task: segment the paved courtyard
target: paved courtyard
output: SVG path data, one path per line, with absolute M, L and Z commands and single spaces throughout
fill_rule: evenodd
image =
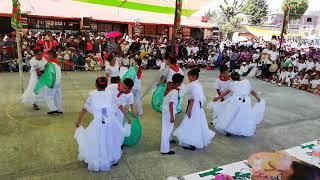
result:
M 162 156 L 159 152 L 161 127 L 161 114 L 154 112 L 150 106 L 151 93 L 143 99 L 144 116 L 140 118 L 143 128 L 143 136 L 139 144 L 133 147 L 125 149 L 119 165 L 108 172 L 98 173 L 88 172 L 86 165 L 77 160 L 77 145 L 73 137 L 75 129 L 74 123 L 89 91 L 94 88 L 94 81 L 98 74 L 103 75 L 103 72 L 63 72 L 63 88 L 64 114 L 60 116 L 46 116 L 47 109 L 46 105 L 41 105 L 42 110 L 35 112 L 31 108 L 20 103 L 21 91 L 19 87 L 18 73 L 0 73 L 0 180 L 15 179 L 55 179 L 59 180 L 68 179 L 103 179 L 126 180 L 130 179 L 139 180 L 162 180 L 169 176 L 181 176 L 208 169 L 215 166 L 226 164 L 246 159 L 249 154 L 260 151 L 274 151 L 289 148 L 298 144 L 320 138 L 320 97 L 301 91 L 286 87 L 280 87 L 258 80 L 251 80 L 254 88 L 261 93 L 261 97 L 267 101 L 267 107 L 264 121 L 259 125 L 255 136 L 250 138 L 234 137 L 230 138 L 217 134 L 213 142 L 205 149 L 192 152 L 183 149 L 177 146 L 172 147 L 177 151 L 175 156 Z M 211 100 L 216 94 L 213 88 L 218 71 L 202 71 L 200 79 L 203 85 L 207 100 Z M 158 75 L 158 71 L 145 71 L 142 82 L 144 91 Z M 24 86 L 26 86 L 29 79 L 29 73 L 24 73 Z M 206 110 L 208 121 L 211 121 L 212 113 Z M 87 125 L 92 118 L 88 115 L 83 124 Z M 183 115 L 179 115 L 176 125 L 180 124 Z

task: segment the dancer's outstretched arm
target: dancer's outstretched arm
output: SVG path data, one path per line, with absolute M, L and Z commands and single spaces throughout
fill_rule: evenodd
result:
M 88 111 L 84 108 L 83 107 L 79 115 L 78 120 L 76 123 L 76 127 L 78 128 L 80 126 L 81 122 L 84 118 L 87 112 Z
M 124 115 L 127 120 L 128 124 L 131 124 L 131 120 L 129 116 L 128 115 L 128 111 L 121 105 L 120 104 L 119 108 Z
M 219 96 L 214 98 L 213 101 L 215 102 L 221 99 L 222 99 L 231 92 L 231 90 L 227 90 L 224 92 Z
M 252 90 L 251 93 L 251 95 L 255 97 L 258 102 L 262 101 L 261 100 L 260 98 L 254 90 Z

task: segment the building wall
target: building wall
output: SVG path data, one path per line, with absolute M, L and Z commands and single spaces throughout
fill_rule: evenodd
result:
M 291 31 L 302 33 L 303 33 L 307 36 L 313 35 L 318 36 L 320 36 L 320 17 L 316 15 L 305 15 L 298 19 L 294 20 L 290 20 L 289 25 L 289 30 L 288 28 L 289 33 Z M 264 20 L 263 24 L 268 26 L 272 26 L 277 28 L 281 28 L 282 27 L 283 19 L 283 14 L 279 14 L 281 13 L 277 14 L 272 14 L 266 17 Z

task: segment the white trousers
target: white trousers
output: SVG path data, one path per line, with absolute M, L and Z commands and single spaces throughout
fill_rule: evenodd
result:
M 58 111 L 62 112 L 62 97 L 61 88 L 61 84 L 55 84 L 53 88 L 52 89 L 48 89 L 48 98 L 47 103 L 50 111 Z
M 172 135 L 172 134 L 174 127 L 174 123 L 171 123 L 170 120 L 170 114 L 169 112 L 166 112 L 162 113 L 162 128 L 161 139 L 161 143 L 160 152 L 162 153 L 166 153 L 170 152 L 170 142 Z
M 138 114 L 141 115 L 143 114 L 142 102 L 140 101 L 142 101 L 141 94 L 141 90 L 139 89 L 133 89 L 133 90 L 132 92 L 135 99 L 135 102 Z

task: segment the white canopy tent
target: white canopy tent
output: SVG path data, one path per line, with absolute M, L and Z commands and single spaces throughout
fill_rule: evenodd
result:
M 102 5 L 94 3 L 85 3 L 79 1 L 91 1 L 89 0 L 81 0 L 77 1 L 73 0 L 20 0 L 22 12 L 30 15 L 48 17 L 76 18 L 89 17 L 98 20 L 103 20 L 113 22 L 118 22 L 133 23 L 138 20 L 141 23 L 148 24 L 152 24 L 173 25 L 174 21 L 174 15 L 167 12 L 163 13 L 159 12 L 153 12 L 141 10 L 132 9 L 133 6 L 129 8 L 126 8 L 114 6 Z M 182 16 L 181 21 L 181 26 L 204 28 L 212 28 L 213 24 L 202 22 L 201 17 L 197 16 Z M 11 14 L 12 8 L 12 0 L 1 0 L 0 10 L 0 14 Z M 166 2 L 167 6 L 173 6 L 172 2 L 176 0 L 162 0 L 158 1 L 154 0 L 130 0 L 129 2 L 134 3 L 134 1 L 140 2 L 150 3 L 160 5 Z M 209 0 L 185 0 L 184 2 L 186 7 L 193 7 L 200 8 L 203 3 Z M 124 2 L 123 7 L 126 2 Z

